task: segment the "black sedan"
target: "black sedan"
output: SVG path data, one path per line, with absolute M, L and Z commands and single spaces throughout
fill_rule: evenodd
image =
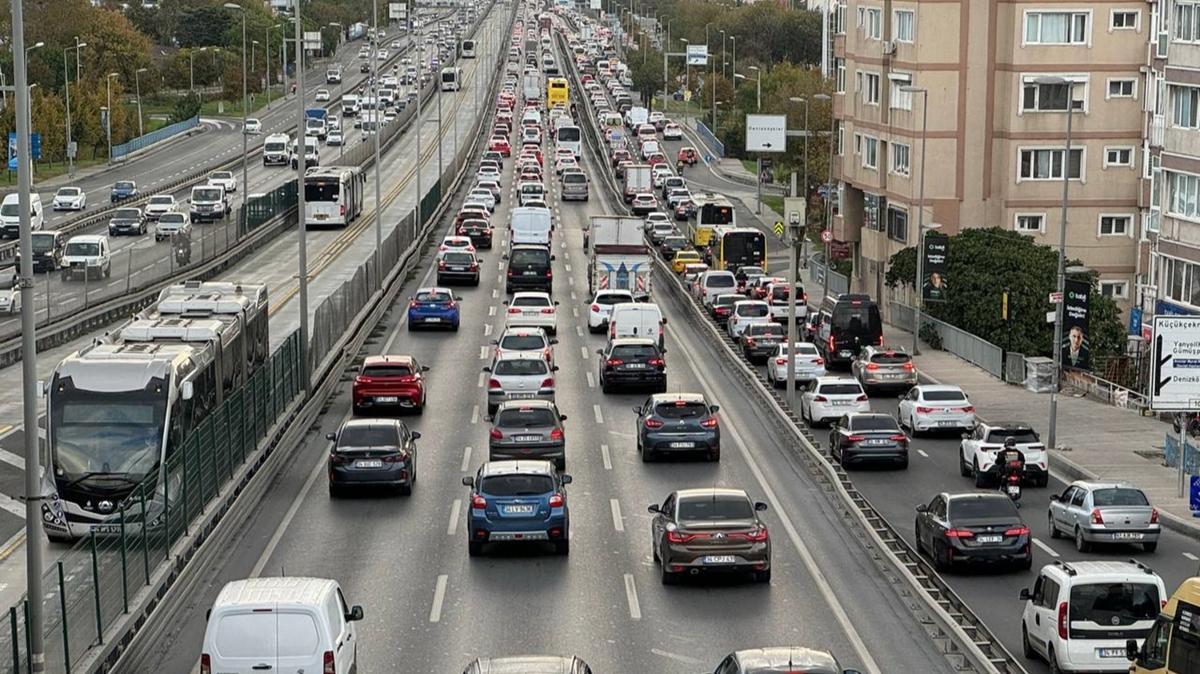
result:
M 892 416 L 878 413 L 851 413 L 843 416 L 834 423 L 830 431 L 829 445 L 832 456 L 844 467 L 867 463 L 890 463 L 904 470 L 908 465 L 908 439 Z
M 147 230 L 147 221 L 142 209 L 135 207 L 124 207 L 116 209 L 108 223 L 108 231 L 110 236 L 115 236 L 121 234 L 144 235 Z
M 711 317 L 719 324 L 723 326 L 726 322 L 731 314 L 734 303 L 745 299 L 744 295 L 733 293 L 725 293 L 715 296 L 707 306 L 708 311 Z
M 650 388 L 657 392 L 665 392 L 667 387 L 666 366 L 664 355 L 655 340 L 643 338 L 619 338 L 608 341 L 607 347 L 596 351 L 599 356 L 599 379 L 603 393 L 609 393 L 619 386 Z
M 719 406 L 709 404 L 702 394 L 693 393 L 653 394 L 642 405 L 632 408 L 637 415 L 637 449 L 644 462 L 649 462 L 663 455 L 700 452 L 710 461 L 720 461 L 720 430 L 717 415 Z
M 689 243 L 686 237 L 681 235 L 670 235 L 663 238 L 659 246 L 659 251 L 664 260 L 672 260 L 677 252 L 689 247 Z
M 411 494 L 416 478 L 415 458 L 416 450 L 415 441 L 422 436 L 419 432 L 409 430 L 402 421 L 391 419 L 351 419 L 344 422 L 337 432 L 325 436 L 333 443 L 328 460 L 329 492 L 331 497 L 339 497 L 347 487 L 383 487 L 396 489 L 406 495 Z
M 480 278 L 479 261 L 473 252 L 462 252 L 450 250 L 440 253 L 438 258 L 437 275 L 437 284 L 442 285 L 447 285 L 451 283 L 463 283 L 478 286 Z
M 774 354 L 779 344 L 786 342 L 786 332 L 782 325 L 773 323 L 755 324 L 748 325 L 738 338 L 739 346 L 745 358 L 752 363 L 764 363 L 768 357 Z
M 938 570 L 947 570 L 957 565 L 971 563 L 1006 564 L 1028 571 L 1032 565 L 1031 537 L 1029 527 L 1023 522 L 1015 505 L 1009 497 L 999 493 L 970 493 L 958 494 L 940 493 L 928 503 L 916 506 L 915 534 L 918 552 L 928 554 Z

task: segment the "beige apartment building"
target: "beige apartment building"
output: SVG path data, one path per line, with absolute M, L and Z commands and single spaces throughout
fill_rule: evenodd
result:
M 1100 273 L 1102 290 L 1126 302 L 1132 297 L 1137 265 L 1144 116 L 1143 67 L 1148 56 L 1150 16 L 1145 2 L 1116 1 L 850 0 L 834 12 L 833 62 L 841 162 L 840 203 L 833 227 L 836 240 L 853 242 L 855 287 L 882 297 L 887 259 L 895 252 L 916 242 L 921 169 L 922 93 L 902 90 L 909 85 L 927 90 L 928 103 L 924 222 L 941 224 L 941 231 L 952 235 L 963 228 L 998 226 L 1032 235 L 1041 243 L 1058 246 L 1063 171 L 1070 171 L 1067 253 Z M 1064 157 L 1069 104 L 1074 106 L 1071 158 Z M 1060 77 L 1066 83 L 1038 83 L 1048 77 Z

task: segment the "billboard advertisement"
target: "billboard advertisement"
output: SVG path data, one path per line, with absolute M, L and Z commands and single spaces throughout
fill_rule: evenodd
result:
M 933 232 L 929 232 L 924 235 L 922 270 L 922 298 L 926 301 L 944 301 L 948 299 L 948 292 L 946 270 L 947 264 L 948 236 Z
M 1092 288 L 1089 281 L 1067 279 L 1065 283 L 1063 314 L 1063 342 L 1060 346 L 1063 366 L 1078 369 L 1090 370 L 1089 311 L 1089 296 Z

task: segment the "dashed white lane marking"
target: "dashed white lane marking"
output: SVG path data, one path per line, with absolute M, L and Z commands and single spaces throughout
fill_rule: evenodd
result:
M 580 317 L 579 316 L 579 311 L 577 307 L 572 307 L 573 316 L 576 318 Z
M 594 404 L 593 408 L 596 424 L 603 424 L 604 422 L 602 411 L 598 404 Z
M 590 358 L 589 350 L 587 346 L 581 346 L 581 355 L 582 359 L 586 360 Z
M 472 452 L 472 447 L 466 446 L 464 449 L 463 457 L 460 468 L 462 472 L 467 472 L 469 469 Z
M 617 499 L 610 499 L 610 506 L 614 527 L 617 532 L 624 532 L 624 524 L 619 502 Z
M 595 379 L 593 374 L 589 370 L 586 374 L 587 383 L 589 388 L 595 388 Z
M 640 620 L 642 616 L 638 599 L 635 581 L 632 574 L 624 574 L 624 579 L 625 591 L 631 619 L 636 620 Z
M 1189 552 L 1182 552 L 1182 556 L 1192 561 L 1200 561 L 1200 557 L 1198 557 L 1194 554 Z
M 920 455 L 925 458 L 929 458 L 929 456 L 924 450 L 918 449 L 917 452 Z
M 493 331 L 493 326 L 490 324 L 485 324 L 484 329 L 484 336 L 486 337 L 491 335 Z
M 704 661 L 686 656 L 668 652 L 655 648 L 650 650 L 651 653 L 656 655 L 690 665 L 698 665 L 705 664 Z
M 584 330 L 582 326 L 576 326 L 577 335 L 580 337 L 584 337 Z
M 429 622 L 436 623 L 440 621 L 443 603 L 445 598 L 448 576 L 444 574 L 438 576 L 436 583 L 433 602 L 429 616 Z
M 495 306 L 491 306 L 488 313 L 489 317 L 495 316 L 496 314 L 496 308 Z
M 460 517 L 461 501 L 460 499 L 455 499 L 452 504 L 447 531 L 447 535 L 452 536 L 456 534 L 457 526 Z
M 1033 538 L 1032 540 L 1034 544 L 1053 558 L 1057 558 L 1061 555 L 1055 551 L 1047 545 L 1037 538 Z
M 491 295 L 493 299 L 497 299 L 498 297 L 498 289 L 494 288 L 492 291 Z
M 477 388 L 482 388 L 485 384 L 487 373 L 485 372 L 481 372 L 477 384 Z
M 480 349 L 479 360 L 486 360 L 488 356 L 488 352 L 489 350 L 487 346 L 481 346 Z
M 603 465 L 606 470 L 612 470 L 612 466 L 609 446 L 606 444 L 601 444 L 600 447 Z

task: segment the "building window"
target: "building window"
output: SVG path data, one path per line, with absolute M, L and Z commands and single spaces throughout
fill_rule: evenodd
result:
M 844 4 L 837 4 L 834 14 L 834 30 L 835 34 L 845 34 L 846 22 L 846 14 L 847 6 Z
M 1063 179 L 1064 149 L 1044 148 L 1046 149 L 1019 149 L 1020 162 L 1019 175 L 1019 180 L 1050 180 Z M 1072 148 L 1071 152 L 1069 178 L 1078 180 L 1082 177 L 1083 149 Z
M 835 93 L 845 93 L 846 77 L 846 70 L 845 59 L 841 58 L 835 58 L 836 79 L 835 80 Z
M 1110 281 L 1100 280 L 1099 284 L 1101 295 L 1107 297 L 1114 299 L 1128 299 L 1128 281 Z
M 1023 86 L 1021 104 L 1021 112 L 1065 112 L 1068 108 L 1068 95 L 1073 97 L 1073 109 L 1078 110 L 1084 110 L 1087 96 L 1087 80 L 1083 78 L 1060 84 L 1043 84 L 1036 82 L 1034 77 L 1025 77 Z
M 896 10 L 894 13 L 894 40 L 901 42 L 911 43 L 914 41 L 915 23 L 915 13 L 911 10 Z
M 890 172 L 904 176 L 910 176 L 910 154 L 911 150 L 909 145 L 895 142 L 891 143 L 891 163 Z
M 890 90 L 889 93 L 889 108 L 911 111 L 912 105 L 913 93 L 902 90 L 906 87 L 910 86 L 912 81 L 912 75 L 904 73 L 889 73 Z
M 863 138 L 862 134 L 856 132 L 854 135 L 854 155 L 860 155 L 862 151 L 862 144 Z
M 1200 112 L 1200 88 L 1176 85 L 1169 86 L 1171 97 L 1173 101 L 1172 114 L 1172 125 L 1181 128 L 1197 128 L 1200 124 L 1198 124 L 1198 112 Z
M 1024 43 L 1032 44 L 1064 45 L 1089 43 L 1089 34 L 1090 12 L 1080 12 L 1027 11 L 1025 15 L 1025 24 Z
M 863 220 L 865 228 L 875 231 L 884 231 L 886 216 L 883 214 L 886 209 L 886 197 L 875 195 L 870 193 L 864 192 L 863 201 Z
M 1174 5 L 1173 37 L 1176 41 L 1187 42 L 1200 41 L 1200 4 L 1176 1 Z
M 844 156 L 844 127 L 840 121 L 836 121 L 836 152 L 837 156 Z
M 869 136 L 863 136 L 862 167 L 875 170 L 877 169 L 878 148 L 879 142 L 877 138 Z
M 1131 232 L 1132 215 L 1122 215 L 1104 214 L 1099 217 L 1099 236 L 1129 236 Z
M 889 239 L 900 242 L 907 242 L 908 215 L 908 211 L 894 206 L 888 206 L 886 214 L 886 223 L 887 235 Z
M 1200 176 L 1167 171 L 1168 180 L 1167 211 L 1172 215 L 1200 220 Z
M 1160 255 L 1159 272 L 1159 290 L 1168 299 L 1200 307 L 1200 266 L 1186 261 Z
M 1137 30 L 1138 26 L 1139 12 L 1136 10 L 1115 9 L 1111 11 L 1110 19 L 1110 30 Z
M 860 8 L 861 18 L 861 26 L 864 30 L 866 38 L 878 40 L 881 39 L 882 31 L 882 10 L 879 8 Z
M 1131 78 L 1123 78 L 1121 79 L 1109 79 L 1107 82 L 1107 92 L 1106 97 L 1110 99 L 1115 98 L 1132 98 L 1136 97 L 1136 80 Z
M 1129 147 L 1105 147 L 1105 158 L 1104 167 L 1132 167 L 1133 148 Z
M 1045 229 L 1045 213 L 1018 213 L 1015 217 L 1014 229 L 1018 232 L 1027 233 L 1042 233 Z
M 864 72 L 863 77 L 862 97 L 865 104 L 879 105 L 880 93 L 880 75 L 877 73 Z

